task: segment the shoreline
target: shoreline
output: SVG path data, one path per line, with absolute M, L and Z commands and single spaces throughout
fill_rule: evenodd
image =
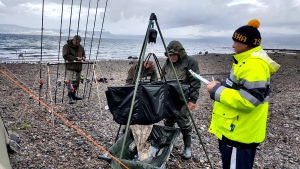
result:
M 266 51 L 269 56 L 274 55 L 283 55 L 281 56 L 290 55 L 295 56 L 300 55 L 300 50 L 296 50 L 292 49 L 293 50 L 286 49 L 264 49 L 264 51 Z M 89 60 L 89 62 L 115 62 L 124 61 L 137 62 L 139 58 L 133 59 L 123 58 L 125 59 L 103 59 L 93 60 Z M 40 64 L 40 61 L 29 61 L 23 60 L 25 61 L 20 60 L 6 61 L 0 60 L 0 63 L 3 64 L 21 64 L 25 63 L 30 64 Z M 204 56 L 202 57 L 209 56 L 218 56 L 223 55 L 221 56 L 228 55 L 234 55 L 234 53 L 208 53 L 206 54 L 196 54 L 190 55 L 188 56 L 195 57 L 199 57 Z M 42 61 L 42 64 L 53 64 L 58 63 L 60 64 L 67 63 L 63 60 L 59 60 L 61 61 Z M 166 57 L 164 56 L 159 56 L 161 57 L 157 57 L 160 62 L 166 59 Z M 269 51 L 271 50 L 271 52 Z

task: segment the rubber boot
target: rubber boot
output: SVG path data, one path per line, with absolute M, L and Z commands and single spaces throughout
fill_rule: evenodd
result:
M 82 100 L 82 97 L 76 96 L 75 93 L 77 92 L 74 92 L 72 96 L 72 99 L 75 100 Z
M 70 84 L 69 81 L 67 85 L 68 91 L 68 103 L 70 104 L 74 104 L 75 102 L 73 100 L 73 94 L 75 89 L 74 88 L 71 82 Z
M 74 104 L 75 103 L 73 99 L 73 97 L 74 93 L 69 91 L 68 94 L 68 103 L 70 104 Z
M 78 84 L 80 84 L 78 82 L 74 82 L 73 89 L 74 87 L 74 91 L 72 97 L 73 100 L 82 100 L 82 97 L 80 97 L 76 96 L 76 92 L 79 86 Z
M 183 159 L 187 160 L 191 158 L 191 135 L 183 135 L 184 146 L 185 146 L 184 150 L 184 154 L 182 156 Z

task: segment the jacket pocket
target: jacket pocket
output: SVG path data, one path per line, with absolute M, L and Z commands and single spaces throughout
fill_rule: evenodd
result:
M 232 131 L 230 132 L 234 131 L 235 126 L 234 122 L 235 118 L 234 119 L 232 118 L 230 119 L 224 119 L 223 125 L 223 129 L 224 128 L 227 130 Z

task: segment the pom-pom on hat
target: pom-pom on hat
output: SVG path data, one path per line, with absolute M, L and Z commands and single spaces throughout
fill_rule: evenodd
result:
M 251 20 L 250 20 L 247 25 L 241 27 L 236 30 L 233 34 L 232 38 L 233 40 L 250 46 L 255 47 L 259 46 L 261 42 L 261 37 L 260 33 L 258 29 L 260 25 L 260 24 L 259 20 L 255 19 Z

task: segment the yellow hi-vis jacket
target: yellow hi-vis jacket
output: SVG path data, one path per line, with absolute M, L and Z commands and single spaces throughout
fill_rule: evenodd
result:
M 234 55 L 235 63 L 233 63 L 231 71 L 226 81 L 222 82 L 222 85 L 216 85 L 210 94 L 211 99 L 215 100 L 213 110 L 211 123 L 209 131 L 215 135 L 221 140 L 223 136 L 233 141 L 246 144 L 255 143 L 261 143 L 265 139 L 267 118 L 268 112 L 270 77 L 270 73 L 276 72 L 280 66 L 267 55 L 260 46 L 258 46 L 250 50 Z

